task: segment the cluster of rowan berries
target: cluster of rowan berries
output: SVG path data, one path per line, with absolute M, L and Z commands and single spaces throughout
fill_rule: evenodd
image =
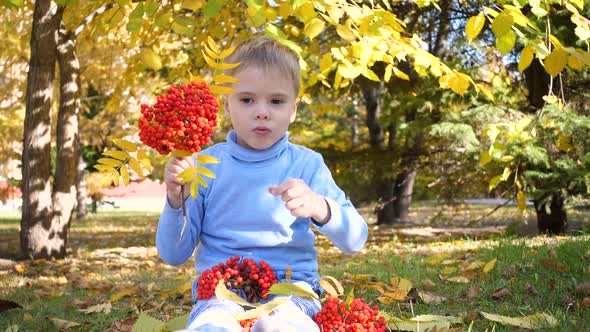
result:
M 238 256 L 234 256 L 224 263 L 220 263 L 205 271 L 199 276 L 197 290 L 198 299 L 209 299 L 215 295 L 215 289 L 218 284 L 223 278 L 228 289 L 235 291 L 240 295 L 244 295 L 249 302 L 254 303 L 262 299 L 266 300 L 268 297 L 268 291 L 272 285 L 277 283 L 276 277 L 270 265 L 262 260 L 257 264 L 255 260 L 246 258 L 242 259 Z
M 186 85 L 173 85 L 164 93 L 157 96 L 157 102 L 152 106 L 141 104 L 141 116 L 138 122 L 140 140 L 145 144 L 155 149 L 161 154 L 165 155 L 174 150 L 182 150 L 193 153 L 200 151 L 202 145 L 208 143 L 216 125 L 219 106 L 217 99 L 212 95 L 206 83 L 191 82 Z
M 371 307 L 365 303 L 363 298 L 355 298 L 347 308 L 346 302 L 334 297 L 330 297 L 322 307 L 321 311 L 314 316 L 314 320 L 319 326 L 321 331 L 356 332 L 385 332 L 387 328 L 384 317 L 377 318 L 379 311 L 377 306 Z
M 260 319 L 259 317 L 255 317 L 257 318 L 253 318 L 239 321 L 242 328 L 242 332 L 251 332 L 253 326 L 256 321 Z

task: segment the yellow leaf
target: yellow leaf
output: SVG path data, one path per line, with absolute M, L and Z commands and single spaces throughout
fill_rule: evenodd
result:
M 517 198 L 517 205 L 519 209 L 524 210 L 526 209 L 526 195 L 523 191 L 519 190 L 518 189 Z
M 293 295 L 302 297 L 307 298 L 319 299 L 319 296 L 312 290 L 310 286 L 305 287 L 299 284 L 295 283 L 287 283 L 283 282 L 272 285 L 268 292 L 269 295 Z
M 284 19 L 285 19 L 289 16 L 290 16 L 293 11 L 293 7 L 292 6 L 288 1 L 285 1 L 281 3 L 279 7 L 279 15 Z
M 151 162 L 150 161 L 146 154 L 143 150 L 139 150 L 137 154 L 137 158 L 143 166 L 148 172 L 151 172 L 152 170 Z
M 116 169 L 113 166 L 109 165 L 99 164 L 95 164 L 97 165 L 93 165 L 94 168 L 102 172 L 110 172 L 115 171 L 116 173 Z
M 182 4 L 182 8 L 190 9 L 191 10 L 196 12 L 197 11 L 202 7 L 203 3 L 203 1 L 201 0 L 183 0 Z
M 455 276 L 457 277 L 453 277 L 446 279 L 449 281 L 451 281 L 457 283 L 469 283 L 470 281 L 470 280 L 463 276 Z
M 197 175 L 194 179 L 195 179 L 197 183 L 206 188 L 208 187 L 208 185 L 205 181 L 201 176 Z M 196 195 L 195 196 L 196 198 Z
M 196 167 L 189 167 L 177 175 L 177 178 L 181 180 L 181 182 L 186 183 L 192 181 L 192 180 L 195 176 L 195 171 L 196 173 L 197 169 Z
M 96 161 L 101 164 L 108 165 L 116 167 L 123 165 L 123 163 L 119 160 L 114 159 L 110 158 L 100 158 Z
M 535 329 L 547 327 L 554 327 L 558 326 L 558 321 L 552 316 L 546 313 L 539 313 L 527 316 L 521 317 L 511 317 L 498 315 L 494 314 L 490 314 L 485 312 L 480 312 L 486 319 L 506 325 L 514 326 L 529 329 Z
M 320 285 L 327 294 L 332 297 L 337 297 L 338 295 L 338 293 L 334 287 L 327 281 L 323 279 L 320 279 L 319 283 Z
M 207 36 L 207 46 L 216 53 L 219 53 L 219 47 L 215 41 L 211 36 Z
M 332 57 L 330 53 L 325 53 L 322 57 L 320 61 L 320 72 L 325 74 L 330 71 L 333 61 L 332 62 Z
M 467 38 L 470 42 L 478 36 L 485 24 L 485 17 L 482 11 L 476 16 L 472 16 L 468 21 L 465 29 Z
M 15 272 L 19 273 L 20 274 L 24 274 L 26 270 L 24 265 L 22 264 L 16 264 L 14 267 Z
M 525 71 L 530 65 L 531 64 L 533 59 L 534 59 L 534 52 L 533 48 L 529 46 L 523 49 L 518 65 L 518 69 L 521 73 Z
M 484 267 L 483 268 L 483 272 L 486 273 L 487 273 L 492 270 L 496 263 L 497 259 L 498 258 L 495 258 L 490 261 L 491 262 L 486 263 Z
M 226 287 L 225 283 L 225 279 L 221 279 L 218 283 L 215 289 L 215 295 L 218 300 L 223 300 L 225 299 L 230 300 L 235 303 L 242 306 L 250 307 L 253 305 L 252 304 L 245 300 L 235 293 L 231 291 Z
M 196 158 L 198 163 L 205 164 L 216 164 L 220 162 L 218 159 L 209 155 L 197 155 L 197 157 Z
M 462 76 L 457 75 L 453 77 L 452 78 L 450 84 L 452 90 L 456 93 L 460 95 L 463 95 L 469 86 L 469 81 Z
M 146 48 L 142 51 L 141 56 L 141 60 L 144 64 L 145 65 L 151 68 L 156 71 L 157 71 L 162 68 L 162 63 L 160 57 L 150 48 Z
M 486 151 L 484 151 L 480 157 L 480 167 L 482 167 L 482 168 L 490 162 L 492 161 L 492 157 L 487 149 Z
M 393 72 L 395 75 L 397 77 L 404 80 L 409 81 L 410 79 L 408 75 L 402 71 L 397 68 L 398 67 L 393 67 Z
M 216 178 L 215 174 L 213 172 L 206 168 L 201 166 L 197 166 L 197 172 L 207 177 L 212 178 Z
M 516 38 L 514 33 L 511 29 L 509 31 L 502 35 L 497 37 L 496 40 L 496 48 L 504 55 L 510 52 L 514 46 L 516 41 Z
M 234 92 L 235 90 L 229 87 L 220 85 L 211 85 L 210 87 L 209 85 L 209 90 L 214 94 L 221 95 L 226 94 L 230 94 Z
M 359 76 L 361 73 L 358 67 L 348 67 L 344 65 L 340 65 L 339 64 L 337 72 L 342 76 L 340 77 L 348 79 L 353 79 Z
M 336 27 L 336 31 L 339 36 L 345 40 L 349 42 L 353 42 L 356 41 L 356 37 L 352 31 L 352 30 L 347 27 L 343 25 L 337 25 Z
M 126 187 L 129 183 L 129 173 L 127 167 L 123 166 L 119 168 L 120 173 L 122 178 L 123 178 L 123 182 Z
M 221 84 L 226 83 L 238 83 L 239 81 L 240 80 L 233 76 L 223 75 L 215 75 L 212 80 L 217 83 Z
M 318 18 L 313 18 L 306 23 L 304 29 L 304 34 L 310 38 L 311 39 L 315 38 L 315 37 L 321 33 L 324 28 L 325 24 L 325 22 Z
M 342 285 L 335 277 L 331 276 L 324 276 L 324 278 L 330 279 L 334 284 L 335 285 L 337 290 L 339 294 L 343 294 L 344 293 L 344 289 Z
M 573 69 L 579 71 L 584 67 L 584 63 L 580 58 L 575 55 L 570 55 L 568 59 L 568 66 Z
M 499 37 L 511 31 L 512 26 L 514 22 L 513 16 L 507 11 L 503 11 L 496 17 L 494 19 L 492 23 L 492 30 L 495 35 Z
M 558 140 L 556 144 L 559 150 L 564 152 L 568 152 L 572 151 L 575 147 L 571 144 L 571 140 L 569 136 L 561 134 L 560 136 L 559 134 Z
M 133 295 L 135 293 L 139 290 L 139 286 L 134 286 L 129 288 L 123 289 L 123 290 L 113 294 L 110 297 L 110 301 L 112 302 L 116 302 L 127 296 Z
M 503 155 L 500 159 L 500 161 L 505 162 L 509 162 L 513 160 L 514 160 L 514 156 L 508 155 L 504 156 Z
M 161 300 L 167 299 L 174 295 L 183 294 L 190 291 L 192 287 L 192 281 L 189 281 L 177 287 L 162 294 L 159 298 Z
M 235 314 L 235 318 L 238 320 L 243 320 L 250 319 L 258 317 L 263 317 L 268 315 L 281 305 L 291 300 L 291 296 L 279 296 L 271 301 L 266 303 L 259 306 L 254 309 L 248 310 L 238 314 Z M 249 307 L 253 306 L 253 304 L 248 304 Z
M 556 48 L 550 55 L 546 57 L 544 61 L 545 69 L 549 74 L 553 77 L 557 76 L 564 68 L 567 64 L 568 60 L 568 55 L 566 51 L 562 48 Z
M 175 157 L 187 157 L 192 156 L 192 153 L 188 151 L 182 150 L 175 150 L 172 152 L 172 156 Z
M 138 176 L 142 177 L 143 175 L 143 171 L 139 162 L 134 158 L 130 158 L 129 161 L 129 165 L 134 172 L 138 174 Z
M 373 81 L 379 82 L 380 80 L 378 76 L 370 69 L 364 66 L 360 68 L 363 75 Z
M 197 181 L 192 181 L 190 185 L 190 192 L 191 196 L 193 199 L 197 197 L 198 193 L 198 185 Z
M 221 51 L 218 55 L 219 60 L 220 59 L 224 59 L 230 55 L 235 51 L 236 47 L 234 46 Z
M 118 172 L 111 173 L 112 175 L 112 179 L 115 186 L 118 187 L 119 185 L 119 183 L 120 177 Z
M 116 159 L 124 161 L 125 160 L 130 157 L 128 152 L 117 150 L 111 150 L 109 151 L 103 152 L 103 155 L 115 158 Z
M 476 85 L 477 89 L 483 93 L 490 101 L 495 102 L 495 98 L 491 90 L 486 86 L 482 84 L 478 83 Z
M 124 139 L 119 139 L 115 138 L 111 140 L 115 145 L 124 150 L 128 152 L 134 152 L 137 150 L 137 146 L 133 143 L 129 141 Z
M 391 78 L 393 69 L 393 66 L 390 64 L 388 64 L 385 69 L 384 78 L 385 82 L 389 82 Z
M 48 317 L 47 319 L 60 330 L 67 330 L 79 327 L 81 326 L 81 324 L 76 322 L 70 321 L 65 320 L 56 318 Z

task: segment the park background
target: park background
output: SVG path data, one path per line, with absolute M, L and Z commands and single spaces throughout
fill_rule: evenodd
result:
M 2 316 L 0 328 L 110 330 L 130 329 L 142 312 L 165 322 L 190 310 L 187 281 L 195 276 L 191 261 L 178 268 L 164 266 L 152 247 L 158 213 L 163 205 L 162 169 L 166 159 L 139 143 L 136 126 L 141 102 L 150 104 L 171 85 L 194 79 L 214 84 L 224 65 L 224 51 L 252 35 L 267 35 L 294 49 L 301 56 L 303 92 L 297 120 L 290 129 L 290 141 L 321 151 L 335 178 L 371 226 L 370 241 L 360 255 L 343 256 L 320 236 L 320 273 L 337 277 L 348 293 L 353 289 L 391 315 L 408 319 L 424 314 L 437 314 L 405 327 L 420 331 L 434 326 L 482 330 L 534 327 L 536 320 L 555 330 L 588 330 L 589 271 L 590 105 L 588 1 L 297 1 L 112 1 L 37 1 L 3 0 L 0 21 L 5 44 L 0 52 L 0 64 L 3 73 L 0 106 L 0 235 Z M 113 172 L 97 172 L 106 151 L 127 149 L 112 142 L 121 138 L 138 145 L 143 155 L 129 149 Z M 221 110 L 213 142 L 222 142 L 230 127 Z M 521 318 L 514 320 L 492 318 L 489 313 Z

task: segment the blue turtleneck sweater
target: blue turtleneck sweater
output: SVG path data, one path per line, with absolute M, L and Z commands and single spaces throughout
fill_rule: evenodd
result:
M 216 144 L 200 153 L 218 158 L 221 163 L 204 165 L 216 174 L 216 179 L 204 178 L 208 187 L 199 187 L 198 197 L 194 200 L 189 197 L 186 201 L 188 223 L 183 238 L 179 241 L 183 220 L 181 209 L 173 209 L 167 201 L 160 219 L 156 236 L 156 246 L 162 259 L 172 265 L 182 264 L 192 255 L 196 245 L 195 259 L 196 269 L 199 273 L 235 255 L 266 261 L 273 267 L 280 281 L 289 265 L 292 270 L 291 279 L 305 281 L 313 286 L 317 285 L 317 252 L 314 246 L 315 235 L 310 228 L 311 224 L 344 252 L 351 253 L 360 250 L 366 242 L 368 231 L 366 223 L 342 191 L 335 183 L 320 154 L 304 147 L 289 143 L 287 134 L 267 150 L 250 150 L 237 144 L 235 131 L 228 133 L 227 142 Z M 330 207 L 331 217 L 327 223 L 320 226 L 308 218 L 299 218 L 292 216 L 279 196 L 274 196 L 267 191 L 270 186 L 279 184 L 291 178 L 302 179 L 315 192 L 325 198 Z

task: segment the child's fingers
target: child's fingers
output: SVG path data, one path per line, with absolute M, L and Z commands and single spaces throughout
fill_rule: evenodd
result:
M 278 185 L 269 187 L 269 192 L 274 195 L 281 195 L 281 196 L 287 191 L 293 188 L 295 188 L 301 184 L 304 184 L 303 180 L 297 179 L 290 179 Z M 296 196 L 292 196 L 296 193 L 293 193 L 288 196 L 292 198 Z M 285 199 L 282 200 L 286 201 Z
M 285 204 L 286 208 L 291 211 L 298 209 L 304 206 L 304 201 L 302 198 L 298 197 L 287 201 Z

